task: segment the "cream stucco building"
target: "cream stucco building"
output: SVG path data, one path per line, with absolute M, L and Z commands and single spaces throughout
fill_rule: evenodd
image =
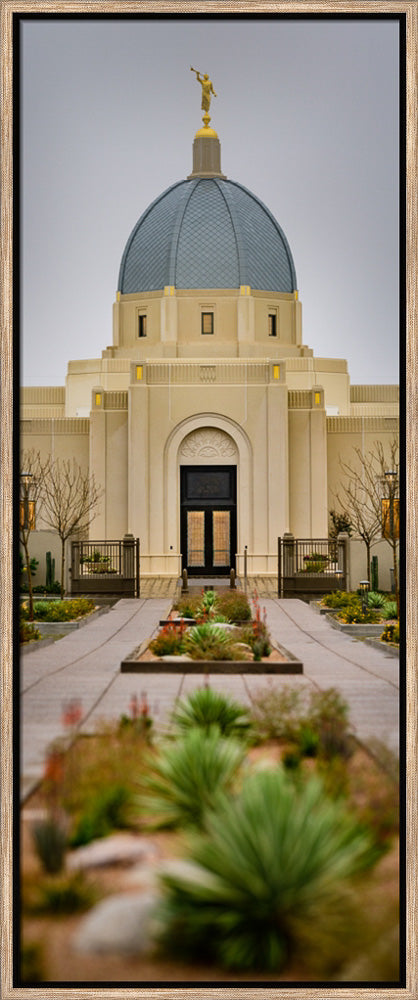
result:
M 189 176 L 170 187 L 146 210 L 131 232 L 122 258 L 113 317 L 113 344 L 103 350 L 101 358 L 69 361 L 65 387 L 22 389 L 22 447 L 72 459 L 89 468 L 105 492 L 90 534 L 92 539 L 118 539 L 129 533 L 141 539 L 141 575 L 178 577 L 183 567 L 199 575 L 222 574 L 234 566 L 241 572 L 243 551 L 247 545 L 250 575 L 277 573 L 277 538 L 287 532 L 302 538 L 326 538 L 328 531 L 328 513 L 341 478 L 340 457 L 351 460 L 355 446 L 368 450 L 377 439 L 389 442 L 398 430 L 398 387 L 390 385 L 351 385 L 346 360 L 318 358 L 304 342 L 301 305 L 291 250 L 283 231 L 264 204 L 251 192 L 222 174 L 219 138 L 207 125 L 199 130 L 193 144 L 193 169 Z M 42 524 L 33 540 L 41 555 Z

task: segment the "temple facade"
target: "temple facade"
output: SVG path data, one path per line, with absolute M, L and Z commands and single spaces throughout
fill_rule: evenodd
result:
M 183 568 L 197 575 L 222 575 L 234 567 L 240 574 L 245 546 L 250 575 L 277 573 L 277 538 L 288 532 L 299 538 L 325 538 L 328 533 L 328 517 L 341 481 L 340 459 L 352 462 L 356 446 L 367 452 L 377 439 L 388 445 L 398 430 L 398 387 L 394 385 L 351 385 L 346 360 L 316 357 L 304 341 L 301 304 L 292 253 L 281 226 L 257 196 L 222 173 L 219 137 L 206 121 L 194 138 L 192 172 L 160 195 L 135 224 L 122 256 L 113 317 L 113 343 L 96 359 L 69 361 L 65 386 L 22 388 L 21 447 L 76 460 L 93 474 L 104 493 L 89 535 L 93 539 L 118 539 L 129 533 L 140 538 L 142 576 L 178 576 Z M 33 545 L 42 547 L 42 522 L 33 536 Z

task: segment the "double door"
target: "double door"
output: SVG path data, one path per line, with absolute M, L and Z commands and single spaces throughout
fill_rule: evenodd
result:
M 236 538 L 236 466 L 182 466 L 181 471 L 181 532 L 182 566 L 187 569 L 189 575 L 223 575 L 229 573 L 231 568 L 235 568 Z

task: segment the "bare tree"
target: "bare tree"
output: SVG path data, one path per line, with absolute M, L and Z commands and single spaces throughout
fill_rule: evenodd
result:
M 57 532 L 61 541 L 61 599 L 64 595 L 65 546 L 69 537 L 75 535 L 82 535 L 86 533 L 91 523 L 96 516 L 98 504 L 103 492 L 96 484 L 94 476 L 83 470 L 76 461 L 56 459 L 50 462 L 44 476 L 43 522 Z
M 34 620 L 32 576 L 30 561 L 29 544 L 31 531 L 36 528 L 36 519 L 40 514 L 43 502 L 43 493 L 45 473 L 49 460 L 42 461 L 39 453 L 32 449 L 23 453 L 21 457 L 20 488 L 19 533 L 19 538 L 24 551 L 25 565 L 27 575 L 29 604 L 29 621 Z
M 347 514 L 356 533 L 365 543 L 367 555 L 367 577 L 370 581 L 370 550 L 380 537 L 386 538 L 392 548 L 395 592 L 399 615 L 399 591 L 397 561 L 398 521 L 393 516 L 393 502 L 399 486 L 399 450 L 398 439 L 394 438 L 385 450 L 381 441 L 375 442 L 371 450 L 364 452 L 359 448 L 354 449 L 356 460 L 355 464 L 347 463 L 340 460 L 340 466 L 345 478 L 340 490 L 335 496 L 341 509 Z M 389 506 L 392 511 L 392 517 L 384 519 L 382 508 L 382 500 L 386 497 L 389 502 Z M 389 470 L 395 473 L 394 481 L 390 483 L 386 475 Z

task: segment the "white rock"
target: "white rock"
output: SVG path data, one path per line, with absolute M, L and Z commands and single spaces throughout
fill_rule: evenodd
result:
M 131 834 L 120 833 L 101 839 L 96 840 L 71 852 L 67 859 L 67 865 L 70 870 L 99 867 L 115 864 L 130 865 L 140 861 L 144 863 L 153 862 L 159 857 L 159 850 L 153 842 L 144 838 Z
M 149 950 L 153 943 L 157 927 L 153 914 L 159 898 L 155 892 L 135 894 L 126 892 L 107 898 L 94 907 L 82 921 L 72 941 L 75 951 L 86 953 L 117 953 L 127 955 L 139 955 Z

